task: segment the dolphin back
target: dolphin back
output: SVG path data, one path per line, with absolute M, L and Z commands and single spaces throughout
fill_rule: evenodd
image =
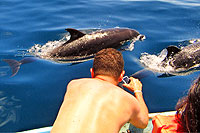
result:
M 60 46 L 56 48 L 50 53 L 50 57 L 52 58 L 65 59 L 75 59 L 83 57 L 86 57 L 94 55 L 99 51 L 105 48 L 113 48 L 117 49 L 121 46 L 122 46 L 124 42 L 133 40 L 132 41 L 134 42 L 138 40 L 142 40 L 145 39 L 145 36 L 140 34 L 140 33 L 135 30 L 126 28 L 117 28 L 102 30 L 97 31 L 89 34 L 85 34 L 80 31 L 76 30 L 77 29 L 67 28 L 69 29 L 65 29 L 70 33 L 71 37 L 70 38 L 67 42 Z
M 200 42 L 196 43 L 194 43 L 187 46 L 181 49 L 181 51 L 175 54 L 171 62 L 170 62 L 176 69 L 179 68 L 186 69 L 186 70 L 194 67 L 198 67 L 200 63 Z
M 68 40 L 65 44 L 69 43 L 79 38 L 84 36 L 85 34 L 78 30 L 71 28 L 68 28 L 64 30 L 67 30 L 70 34 L 71 35 L 70 40 Z
M 168 54 L 167 52 L 167 58 L 174 56 L 176 54 L 182 50 L 176 46 L 171 45 L 173 46 L 168 46 L 167 49 Z

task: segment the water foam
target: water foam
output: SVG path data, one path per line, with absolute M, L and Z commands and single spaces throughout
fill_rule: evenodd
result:
M 31 55 L 42 58 L 47 59 L 51 58 L 50 57 L 50 52 L 57 47 L 61 46 L 63 44 L 68 40 L 69 40 L 70 36 L 68 35 L 67 35 L 62 38 L 62 39 L 54 41 L 50 41 L 43 45 L 37 44 L 36 44 L 29 49 L 27 50 Z
M 140 58 L 140 63 L 146 67 L 147 69 L 157 72 L 170 72 L 174 70 L 172 66 L 169 65 L 169 62 L 166 62 L 164 65 L 162 61 L 165 59 L 166 55 L 162 53 L 165 52 L 166 49 L 163 50 L 165 51 L 163 51 L 158 55 L 153 55 L 146 53 L 142 53 L 142 56 Z

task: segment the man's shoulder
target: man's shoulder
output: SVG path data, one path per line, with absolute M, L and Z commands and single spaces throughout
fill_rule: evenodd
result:
M 84 83 L 91 82 L 92 80 L 92 78 L 82 78 L 78 79 L 74 79 L 69 82 L 68 86 L 74 85 L 78 85 Z
M 69 84 L 72 84 L 83 81 L 84 79 L 85 81 L 85 78 L 81 78 L 79 79 L 74 79 L 69 82 Z
M 75 82 L 84 81 L 91 80 L 91 78 L 82 78 L 78 79 L 74 79 L 69 82 Z

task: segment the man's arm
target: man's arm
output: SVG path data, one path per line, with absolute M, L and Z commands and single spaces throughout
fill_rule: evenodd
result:
M 123 84 L 123 86 L 127 88 L 131 91 L 135 93 L 135 97 L 138 102 L 139 103 L 134 106 L 136 106 L 136 110 L 134 111 L 133 116 L 132 116 L 130 121 L 135 127 L 144 129 L 148 124 L 149 117 L 148 116 L 148 109 L 144 101 L 142 93 L 142 86 L 141 82 L 137 79 L 135 79 L 132 77 L 130 77 L 130 81 L 132 81 L 128 84 Z

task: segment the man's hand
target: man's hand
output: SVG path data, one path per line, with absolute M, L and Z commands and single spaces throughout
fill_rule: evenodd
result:
M 132 92 L 138 91 L 142 91 L 142 84 L 139 80 L 132 77 L 130 77 L 130 83 L 128 84 L 123 84 L 123 86 L 130 90 Z
M 148 109 L 144 101 L 142 91 L 142 84 L 139 80 L 132 77 L 130 77 L 130 83 L 128 84 L 124 84 L 122 85 L 131 91 L 135 93 L 135 97 L 139 104 L 140 105 L 136 107 L 139 109 L 139 112 L 133 115 L 133 116 L 130 121 L 134 126 L 140 128 L 144 129 L 148 124 L 149 119 L 148 114 Z

